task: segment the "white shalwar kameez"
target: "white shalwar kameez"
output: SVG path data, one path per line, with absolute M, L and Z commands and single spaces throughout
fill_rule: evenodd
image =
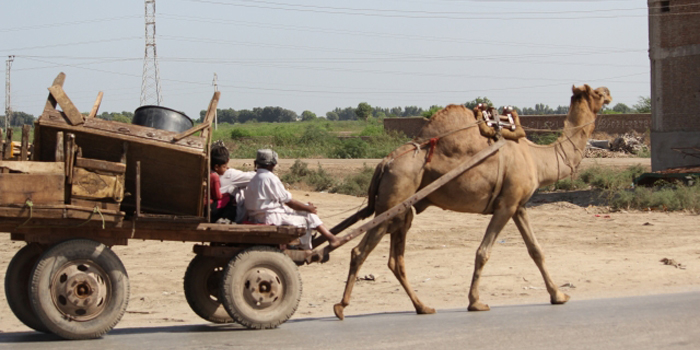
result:
M 278 177 L 273 173 L 266 169 L 257 169 L 257 173 L 250 181 L 245 191 L 245 205 L 248 216 L 248 220 L 252 222 L 277 226 L 284 225 L 288 225 L 306 228 L 306 234 L 300 238 L 301 247 L 304 249 L 312 249 L 312 231 L 323 223 L 318 216 L 310 212 L 296 211 L 284 205 L 292 199 L 292 195 L 286 190 Z
M 244 191 L 252 178 L 256 173 L 252 171 L 245 172 L 235 169 L 230 168 L 225 171 L 224 176 L 220 176 L 221 185 L 220 190 L 221 193 L 228 193 L 236 203 L 236 223 L 242 223 L 246 218 L 246 209 L 244 203 Z

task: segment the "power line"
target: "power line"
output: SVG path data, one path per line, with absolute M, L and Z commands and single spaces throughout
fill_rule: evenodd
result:
M 242 0 L 231 2 L 208 0 L 187 0 L 193 2 L 228 6 L 267 9 L 286 11 L 319 13 L 358 16 L 393 18 L 436 19 L 469 20 L 561 20 L 594 19 L 629 17 L 647 17 L 646 8 L 613 9 L 601 10 L 555 11 L 541 12 L 501 12 L 496 17 L 492 13 L 454 12 L 417 11 L 409 10 L 358 8 L 302 5 L 280 2 Z M 612 11 L 644 11 L 644 14 L 633 15 L 608 14 L 608 15 L 556 17 L 550 15 L 601 13 L 608 13 Z M 522 17 L 522 15 L 537 15 L 540 17 Z
M 107 18 L 87 20 L 67 22 L 59 22 L 48 24 L 39 25 L 35 24 L 28 26 L 12 28 L 8 28 L 0 29 L 0 33 L 7 32 L 13 32 L 27 30 L 31 30 L 49 28 L 53 29 L 60 26 L 68 26 L 81 24 L 102 23 L 110 21 L 116 21 L 126 19 L 139 18 L 139 15 L 131 15 L 127 16 Z

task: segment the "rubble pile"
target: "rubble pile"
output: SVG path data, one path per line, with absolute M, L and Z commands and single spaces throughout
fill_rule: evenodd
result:
M 638 154 L 647 150 L 647 146 L 643 143 L 644 136 L 639 136 L 627 133 L 615 138 L 614 140 L 596 140 L 592 139 L 587 142 L 585 156 L 592 158 L 619 158 Z

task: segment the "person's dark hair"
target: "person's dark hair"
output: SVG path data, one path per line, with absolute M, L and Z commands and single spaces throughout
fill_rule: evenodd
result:
M 229 151 L 225 146 L 222 141 L 216 141 L 212 146 L 211 151 L 211 155 L 212 157 L 217 156 L 224 156 L 229 157 Z
M 229 159 L 228 155 L 214 154 L 213 153 L 210 162 L 210 168 L 213 170 L 215 166 L 220 165 L 222 165 L 228 163 Z

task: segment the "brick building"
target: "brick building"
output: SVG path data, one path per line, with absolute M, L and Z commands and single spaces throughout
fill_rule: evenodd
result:
M 700 148 L 700 3 L 696 0 L 648 0 L 649 36 L 651 71 L 652 123 L 651 131 L 652 170 L 657 171 L 669 168 L 700 164 L 700 159 L 692 156 L 685 156 L 674 149 L 685 148 L 687 152 L 700 156 L 700 151 L 694 151 L 689 148 Z

